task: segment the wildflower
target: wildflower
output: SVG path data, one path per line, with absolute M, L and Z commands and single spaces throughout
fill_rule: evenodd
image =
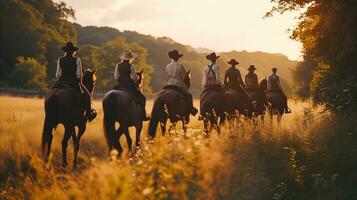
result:
M 146 188 L 142 191 L 143 195 L 147 196 L 148 195 L 152 193 L 152 188 L 148 187 Z

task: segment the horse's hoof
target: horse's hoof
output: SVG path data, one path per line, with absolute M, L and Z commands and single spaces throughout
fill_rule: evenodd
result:
M 68 164 L 65 162 L 63 162 L 62 165 L 63 168 L 66 168 Z

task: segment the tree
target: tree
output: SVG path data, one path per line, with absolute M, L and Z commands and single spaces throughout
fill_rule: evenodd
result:
M 10 74 L 16 62 L 16 58 L 20 56 L 31 57 L 48 66 L 47 71 L 48 79 L 54 77 L 57 56 L 61 55 L 60 47 L 68 41 L 76 42 L 76 33 L 72 24 L 66 20 L 69 17 L 74 17 L 74 10 L 62 3 L 55 3 L 51 0 L 30 0 L 26 1 L 20 0 L 2 0 L 0 4 L 1 13 L 0 11 L 0 44 L 0 58 L 1 62 L 0 71 L 0 79 L 5 79 L 6 75 Z
M 14 86 L 28 88 L 38 88 L 42 89 L 47 88 L 46 77 L 46 67 L 37 61 L 36 59 L 28 57 L 29 58 L 19 57 L 17 59 L 17 63 L 15 64 L 14 69 L 10 75 L 9 74 L 8 80 L 9 84 Z
M 315 102 L 324 102 L 331 111 L 357 111 L 357 105 L 352 102 L 357 102 L 357 31 L 357 2 L 353 0 L 272 0 L 275 4 L 271 11 L 266 14 L 270 16 L 275 12 L 283 13 L 288 11 L 306 8 L 306 11 L 299 17 L 300 21 L 293 31 L 291 37 L 296 40 L 303 43 L 304 62 L 295 72 L 299 78 L 303 74 L 309 77 L 306 81 L 311 95 Z

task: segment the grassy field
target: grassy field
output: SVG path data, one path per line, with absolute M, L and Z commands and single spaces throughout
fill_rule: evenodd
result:
M 202 124 L 194 118 L 189 125 L 188 138 L 182 137 L 179 126 L 177 136 L 158 137 L 154 142 L 146 142 L 146 124 L 142 135 L 143 145 L 133 154 L 127 152 L 119 159 L 108 153 L 102 130 L 102 120 L 101 101 L 94 102 L 94 106 L 99 112 L 98 118 L 88 125 L 86 133 L 82 138 L 79 156 L 79 168 L 73 171 L 71 164 L 67 169 L 61 168 L 61 141 L 64 129 L 60 125 L 54 133 L 51 161 L 47 166 L 41 161 L 40 144 L 44 116 L 43 99 L 29 99 L 4 96 L 0 96 L 0 199 L 144 199 L 292 199 L 357 199 L 357 139 L 356 116 L 340 117 L 318 112 L 322 109 L 313 107 L 307 102 L 291 102 L 293 113 L 284 117 L 281 126 L 270 124 L 268 119 L 264 124 L 260 122 L 256 125 L 244 120 L 235 123 L 230 128 L 227 124 L 220 135 L 213 132 L 209 138 L 202 137 Z M 72 142 L 68 147 L 69 161 L 72 157 Z M 123 137 L 121 143 L 126 147 Z M 153 103 L 149 102 L 148 111 Z

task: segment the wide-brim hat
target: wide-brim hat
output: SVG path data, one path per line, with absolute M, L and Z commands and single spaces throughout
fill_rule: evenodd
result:
M 255 66 L 254 65 L 250 65 L 248 69 L 249 71 L 252 70 L 256 70 Z
M 177 51 L 179 50 L 173 50 L 168 52 L 168 56 L 172 59 L 177 59 L 182 57 L 184 55 L 182 54 L 181 54 Z
M 232 60 L 228 61 L 228 64 L 234 65 L 238 65 L 240 63 L 234 59 L 230 59 Z
M 221 56 L 217 56 L 215 52 L 212 53 L 206 56 L 206 59 L 213 61 L 211 60 L 216 60 Z
M 61 49 L 63 50 L 61 51 L 68 52 L 73 52 L 78 50 L 79 48 L 75 46 L 74 45 L 72 42 L 68 42 L 67 42 L 65 47 L 64 45 Z
M 122 60 L 130 60 L 135 59 L 138 55 L 135 53 L 131 51 L 133 50 L 128 49 L 124 49 L 122 53 L 120 54 L 119 58 Z

